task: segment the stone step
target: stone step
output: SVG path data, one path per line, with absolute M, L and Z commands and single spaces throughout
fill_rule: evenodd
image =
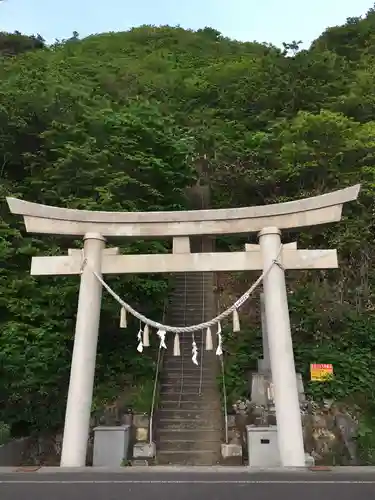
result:
M 160 419 L 178 419 L 182 420 L 205 419 L 211 419 L 216 421 L 218 414 L 221 418 L 221 407 L 219 408 L 212 409 L 212 407 L 208 408 L 194 408 L 184 405 L 179 408 L 178 405 L 174 408 L 169 407 L 163 408 L 159 407 L 157 413 L 157 417 Z
M 216 380 L 216 375 L 214 370 L 208 369 L 203 369 L 201 374 L 201 369 L 189 369 L 184 366 L 184 370 L 179 369 L 167 370 L 164 369 L 161 373 L 161 380 L 167 379 L 170 380 L 179 380 L 183 374 L 184 380 L 200 380 L 201 376 L 203 380 Z
M 184 308 L 185 304 L 194 303 L 199 304 L 202 311 L 205 305 L 204 309 L 207 310 L 212 300 L 210 294 L 211 294 L 210 287 L 212 291 L 212 285 L 207 282 L 204 286 L 205 289 L 204 294 L 202 290 L 203 284 L 201 283 L 194 283 L 187 285 L 186 289 L 186 297 L 185 295 L 185 286 L 179 287 L 172 291 L 171 292 L 168 298 L 169 303 L 168 312 L 172 306 Z M 187 301 L 185 303 L 185 296 Z
M 171 308 L 168 314 L 168 323 L 172 323 L 176 322 L 183 323 L 179 326 L 196 326 L 210 320 L 214 316 L 213 311 L 206 311 L 205 317 L 203 316 L 201 307 L 194 306 L 189 312 L 185 312 L 183 308 Z M 198 333 L 205 327 L 201 327 L 201 329 L 195 331 Z M 183 332 L 188 334 L 192 332 L 190 332 Z
M 216 465 L 220 463 L 221 456 L 218 452 L 210 450 L 200 450 L 198 451 L 164 451 L 156 453 L 156 461 L 157 465 L 166 465 L 195 466 L 209 466 Z
M 183 391 L 180 398 L 180 391 L 179 389 L 174 392 L 168 393 L 160 393 L 160 403 L 179 402 L 184 403 L 188 401 L 195 404 L 201 404 L 206 402 L 214 405 L 218 405 L 220 400 L 218 393 L 204 393 L 200 396 L 198 392 L 188 392 Z
M 159 430 L 170 429 L 177 429 L 182 430 L 197 429 L 197 426 L 199 426 L 199 430 L 218 430 L 222 431 L 224 428 L 222 418 L 218 418 L 215 420 L 212 418 L 203 418 L 202 416 L 198 416 L 195 418 L 188 418 L 183 419 L 179 418 L 159 418 L 157 426 Z
M 169 296 L 169 301 L 168 314 L 172 307 L 184 309 L 187 306 L 191 304 L 195 305 L 200 308 L 202 312 L 206 312 L 206 315 L 208 310 L 213 309 L 210 288 L 212 289 L 212 285 L 208 283 L 204 287 L 209 289 L 203 293 L 201 289 L 201 283 L 197 286 L 188 286 L 186 292 L 187 295 L 185 303 L 185 290 L 178 289 L 172 292 Z
M 213 312 L 213 308 L 208 301 L 207 294 L 204 296 L 198 291 L 192 289 L 186 293 L 190 294 L 190 296 L 186 303 L 183 296 L 184 292 L 176 292 L 175 296 L 172 295 L 169 299 L 168 316 L 169 318 L 173 312 L 175 314 L 180 312 L 184 318 L 189 319 L 189 315 L 184 313 L 188 311 L 196 314 L 199 313 L 200 320 L 206 319 L 206 322 Z
M 216 354 L 214 349 L 208 352 L 205 348 L 205 340 L 203 343 L 199 340 L 195 340 L 198 351 L 199 359 L 202 352 L 203 352 L 204 357 L 211 358 L 217 358 Z M 180 342 L 180 351 L 184 352 L 184 357 L 188 357 L 191 361 L 192 349 L 192 341 L 190 338 L 186 343 Z M 169 345 L 167 344 L 169 348 L 165 353 L 165 357 L 169 358 L 178 359 L 182 356 L 175 356 L 173 353 L 173 348 L 174 342 L 169 340 Z
M 185 335 L 184 337 L 180 332 L 179 337 L 180 346 L 187 346 L 191 347 L 192 345 L 192 338 L 191 333 L 187 333 L 183 335 Z M 205 345 L 206 332 L 205 334 L 205 332 L 202 334 L 199 333 L 199 335 L 196 334 L 194 335 L 196 344 L 201 346 L 202 342 L 202 338 L 203 340 L 203 345 Z M 208 352 L 210 351 L 205 351 Z
M 186 280 L 185 277 L 181 277 L 182 279 L 176 280 L 170 288 L 171 292 L 178 290 L 184 293 L 185 287 L 190 288 L 195 287 L 201 290 L 200 285 L 205 284 L 212 284 L 214 281 L 211 276 L 195 275 L 189 275 Z
M 201 375 L 203 379 L 212 380 L 216 379 L 215 370 L 210 369 L 206 368 L 200 369 L 202 367 L 195 368 L 195 365 L 191 366 L 186 366 L 185 363 L 183 367 L 184 369 L 182 373 L 181 366 L 177 370 L 176 368 L 168 370 L 164 369 L 161 373 L 161 378 L 165 377 L 173 379 L 179 379 L 182 375 L 189 380 L 194 378 L 200 380 Z
M 189 375 L 197 375 L 199 379 L 202 373 L 202 377 L 208 376 L 213 378 L 219 375 L 219 366 L 216 362 L 203 360 L 202 366 L 200 365 L 196 366 L 188 358 L 184 363 L 179 363 L 173 360 L 164 360 L 163 367 L 162 366 L 161 376 L 172 374 Z
M 191 365 L 200 367 L 200 364 L 196 365 L 192 362 L 192 349 L 190 345 L 188 348 L 184 349 L 180 348 L 180 356 L 174 356 L 172 352 L 167 354 L 164 358 L 164 363 L 171 364 L 174 360 L 175 364 Z M 211 353 L 203 350 L 203 363 L 217 364 L 217 358 Z M 202 351 L 198 345 L 198 353 L 197 360 L 199 364 L 202 357 Z
M 164 365 L 160 375 L 160 380 L 162 380 L 166 377 L 176 378 L 178 379 L 182 377 L 189 377 L 191 378 L 196 377 L 196 380 L 200 380 L 201 378 L 207 380 L 216 380 L 220 373 L 216 364 L 208 364 L 205 370 L 201 370 L 195 368 L 195 365 L 191 364 L 184 365 L 183 368 L 179 365 L 169 363 L 168 365 Z
M 199 350 L 203 350 L 205 353 L 210 354 L 215 354 L 214 350 L 208 351 L 206 350 L 205 345 L 205 337 L 202 342 L 201 338 L 197 337 L 195 337 L 195 341 Z M 184 348 L 191 351 L 192 349 L 192 339 L 190 336 L 185 340 L 180 337 L 180 348 Z M 174 342 L 172 338 L 169 341 L 169 345 L 173 345 Z
M 215 286 L 207 280 L 204 284 L 201 280 L 201 282 L 190 283 L 186 285 L 186 297 L 185 294 L 185 285 L 179 286 L 172 290 L 169 296 L 169 304 L 173 304 L 184 306 L 185 304 L 185 296 L 186 298 L 186 302 L 189 303 L 189 301 L 200 300 L 200 304 L 206 306 L 206 308 L 211 305 L 212 299 L 212 290 Z
M 184 292 L 177 292 L 169 298 L 168 317 L 170 316 L 171 312 L 175 312 L 179 311 L 183 313 L 189 310 L 195 312 L 199 312 L 201 320 L 210 316 L 214 309 L 210 303 L 206 293 L 203 297 L 202 292 L 192 289 L 187 292 L 190 296 L 186 302 L 184 300 Z M 188 318 L 188 314 L 184 315 L 184 317 Z
M 187 374 L 197 374 L 199 378 L 202 372 L 202 377 L 208 375 L 213 377 L 219 374 L 219 365 L 215 361 L 209 360 L 210 361 L 203 360 L 203 366 L 199 365 L 197 366 L 192 363 L 188 358 L 184 363 L 179 363 L 174 360 L 164 360 L 162 372 L 161 371 L 162 375 L 173 373 Z
M 160 428 L 157 429 L 155 434 L 160 443 L 167 443 L 171 444 L 175 443 L 177 444 L 176 448 L 178 449 L 186 444 L 188 449 L 190 447 L 190 443 L 197 443 L 198 440 L 200 446 L 203 443 L 214 443 L 221 442 L 223 435 L 222 429 L 217 429 L 203 428 L 189 429 L 182 429 Z
M 208 313 L 204 319 L 201 312 L 198 308 L 196 311 L 192 310 L 185 314 L 182 310 L 171 310 L 168 316 L 168 323 L 175 327 L 177 322 L 182 326 L 194 326 L 198 329 L 194 332 L 200 333 L 201 331 L 206 329 L 206 327 L 199 327 L 197 326 L 211 319 L 214 314 Z M 180 332 L 182 333 L 186 333 L 186 335 L 191 335 L 192 332 Z
M 200 410 L 221 410 L 221 403 L 219 399 L 216 401 L 212 401 L 205 399 L 200 398 L 195 400 L 190 398 L 188 400 L 182 398 L 180 402 L 177 396 L 174 400 L 165 400 L 161 397 L 159 404 L 159 409 L 162 410 L 168 409 L 173 411 L 182 409 L 183 410 L 189 410 L 193 411 Z
M 190 336 L 185 340 L 180 337 L 180 348 L 184 348 L 192 350 L 192 339 Z M 195 337 L 195 341 L 197 345 L 197 346 L 201 348 L 203 344 L 203 349 L 205 353 L 210 354 L 215 354 L 213 350 L 209 351 L 208 352 L 205 348 L 205 337 L 202 344 L 202 339 L 200 338 Z
M 218 384 L 215 378 L 208 379 L 202 380 L 201 384 L 199 377 L 187 379 L 186 377 L 178 379 L 170 380 L 162 380 L 160 385 L 161 387 L 161 392 L 175 392 L 176 388 L 180 388 L 182 384 L 185 393 L 190 393 L 188 392 L 196 393 L 200 390 L 204 389 L 208 391 L 212 388 L 216 393 L 219 388 Z
M 201 378 L 199 374 L 195 374 L 188 377 L 186 373 L 180 373 L 175 377 L 171 377 L 168 373 L 164 373 L 160 380 L 160 387 L 166 391 L 171 390 L 182 385 L 187 389 L 194 391 L 196 391 L 204 387 L 207 390 L 211 389 L 215 389 L 219 388 L 218 379 L 214 374 L 207 374 Z
M 183 373 L 183 374 L 187 376 L 189 375 L 193 376 L 197 375 L 199 379 L 201 372 L 203 377 L 206 376 L 214 376 L 216 372 L 216 365 L 209 368 L 203 366 L 201 371 L 200 366 L 197 367 L 193 364 L 189 362 L 188 364 L 184 363 L 182 371 L 182 364 L 176 364 L 168 363 L 168 365 L 163 364 L 162 376 L 166 375 L 179 376 Z
M 181 362 L 181 357 L 191 362 L 192 352 L 192 342 L 190 341 L 185 344 L 180 343 L 180 355 L 178 356 L 173 355 L 173 345 L 170 346 L 171 351 L 165 354 L 165 359 L 174 359 Z M 214 350 L 208 352 L 205 348 L 205 343 L 202 344 L 197 341 L 196 342 L 198 350 L 198 361 L 200 358 L 203 351 L 203 360 L 212 360 L 212 358 L 218 359 Z
M 219 393 L 219 387 L 214 383 L 203 385 L 198 384 L 190 385 L 185 381 L 181 382 L 178 382 L 174 384 L 161 384 L 160 390 L 160 394 L 171 395 L 176 393 L 180 393 L 181 389 L 184 395 L 197 395 L 201 392 L 202 397 L 213 396 Z
M 217 448 L 220 453 L 220 447 L 222 439 L 221 433 L 219 431 L 218 436 L 212 437 L 212 440 L 206 440 L 204 441 L 193 438 L 189 440 L 184 439 L 164 440 L 158 442 L 158 448 L 160 452 L 167 451 L 183 451 L 188 452 L 202 449 L 207 450 L 216 451 Z
M 168 374 L 164 374 L 164 375 L 160 380 L 160 387 L 168 386 L 175 387 L 181 387 L 181 385 L 184 387 L 208 387 L 206 388 L 213 387 L 219 388 L 219 386 L 216 377 L 207 375 L 202 378 L 202 381 L 200 381 L 200 377 L 196 375 L 187 376 L 184 373 L 182 378 L 181 373 L 176 376 L 172 376 Z
M 180 353 L 182 353 L 178 356 L 173 355 L 173 351 L 170 352 L 172 353 L 168 353 L 167 357 L 169 360 L 169 356 L 170 356 L 176 359 L 177 357 L 177 360 L 182 357 L 187 358 L 191 360 L 192 352 L 192 342 L 190 341 L 185 344 L 181 343 L 180 344 Z M 205 346 L 205 342 L 203 345 L 203 349 L 201 343 L 200 344 L 197 340 L 196 342 L 198 350 L 198 358 L 199 360 L 202 352 L 203 350 L 203 358 L 205 359 L 209 359 L 212 357 L 216 356 L 215 352 L 213 350 L 211 351 L 206 351 Z
M 195 365 L 192 361 L 192 346 L 191 344 L 187 346 L 180 347 L 181 354 L 178 356 L 173 355 L 173 344 L 170 348 L 170 351 L 166 352 L 164 356 L 164 363 L 173 361 L 177 364 L 185 363 L 184 364 L 200 367 L 200 365 Z M 219 360 L 214 351 L 206 351 L 204 348 L 202 349 L 201 345 L 197 343 L 198 353 L 197 360 L 199 364 L 203 353 L 203 362 L 212 362 L 218 364 Z
M 170 293 L 168 300 L 170 305 L 174 304 L 185 308 L 185 304 L 198 304 L 201 306 L 207 306 L 209 303 L 209 297 L 211 284 L 207 282 L 204 284 L 204 288 L 209 288 L 202 291 L 203 285 L 202 283 L 196 283 L 187 285 L 186 290 L 186 302 L 185 299 L 185 287 L 179 287 Z
M 165 357 L 163 363 L 163 367 L 173 367 L 178 368 L 182 366 L 185 368 L 196 369 L 199 373 L 203 369 L 208 369 L 219 364 L 218 360 L 216 356 L 203 357 L 203 366 L 199 365 L 195 365 L 192 361 L 191 356 L 191 350 L 188 355 L 187 355 L 182 358 L 182 356 L 170 356 Z M 200 354 L 198 351 L 198 355 L 197 359 L 199 363 L 200 360 Z
M 197 370 L 195 366 L 189 363 L 181 365 L 174 366 L 174 364 L 169 363 L 167 367 L 163 364 L 163 369 L 161 372 L 161 378 L 165 377 L 173 379 L 178 379 L 182 376 L 188 379 L 194 379 L 194 378 L 198 380 L 202 379 L 211 380 L 216 380 L 216 366 L 212 364 L 209 368 L 205 367 L 202 371 L 200 365 Z
M 175 281 L 171 288 L 170 287 L 171 292 L 176 291 L 176 290 L 181 291 L 182 296 L 185 290 L 185 289 L 197 288 L 201 290 L 203 284 L 207 286 L 207 287 L 211 285 L 212 289 L 215 285 L 215 280 L 212 279 L 212 277 L 208 276 L 205 277 L 196 275 L 197 276 L 190 276 L 190 279 L 185 280 L 185 278 Z M 209 287 L 208 290 L 206 288 L 205 292 L 209 291 Z
M 193 303 L 192 305 L 184 309 L 183 308 L 179 309 L 175 308 L 170 309 L 168 314 L 168 318 L 170 322 L 176 321 L 183 322 L 183 326 L 192 326 L 199 325 L 211 319 L 213 315 L 211 315 L 212 311 L 206 311 L 206 314 L 203 316 L 201 307 Z M 199 332 L 202 330 L 200 329 L 195 331 Z

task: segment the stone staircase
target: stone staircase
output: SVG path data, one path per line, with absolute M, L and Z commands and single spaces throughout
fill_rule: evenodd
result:
M 192 364 L 192 334 L 180 334 L 181 357 L 173 356 L 173 341 L 169 341 L 169 350 L 165 352 L 161 377 L 159 405 L 156 422 L 156 464 L 187 465 L 215 465 L 221 461 L 221 445 L 223 434 L 223 422 L 217 377 L 219 366 L 215 351 L 205 351 L 205 332 L 197 332 L 194 337 L 197 344 L 199 367 Z M 215 314 L 214 292 L 214 273 L 179 273 L 174 276 L 174 288 L 169 300 L 168 319 L 169 324 L 180 326 L 196 324 L 212 318 Z M 192 251 L 210 251 L 213 242 L 206 238 L 200 238 L 192 241 Z M 213 331 L 214 349 L 216 344 L 215 331 Z

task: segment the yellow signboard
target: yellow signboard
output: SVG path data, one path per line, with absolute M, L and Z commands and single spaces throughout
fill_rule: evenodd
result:
M 310 379 L 313 381 L 325 381 L 333 376 L 333 365 L 331 364 L 310 364 Z

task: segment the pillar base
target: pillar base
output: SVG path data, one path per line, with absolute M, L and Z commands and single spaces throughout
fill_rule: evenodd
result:
M 134 459 L 150 459 L 155 457 L 156 453 L 156 446 L 154 442 L 151 443 L 139 442 L 134 445 L 133 450 L 133 455 Z
M 242 457 L 243 452 L 242 451 L 242 446 L 238 444 L 234 443 L 222 443 L 221 446 L 221 455 L 223 459 L 226 459 L 234 457 Z

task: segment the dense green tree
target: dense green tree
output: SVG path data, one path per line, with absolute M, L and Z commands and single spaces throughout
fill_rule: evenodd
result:
M 29 51 L 45 48 L 45 43 L 43 39 L 40 35 L 34 36 L 29 36 L 23 35 L 17 31 L 13 33 L 0 32 L 0 57 L 7 57 L 16 56 Z

